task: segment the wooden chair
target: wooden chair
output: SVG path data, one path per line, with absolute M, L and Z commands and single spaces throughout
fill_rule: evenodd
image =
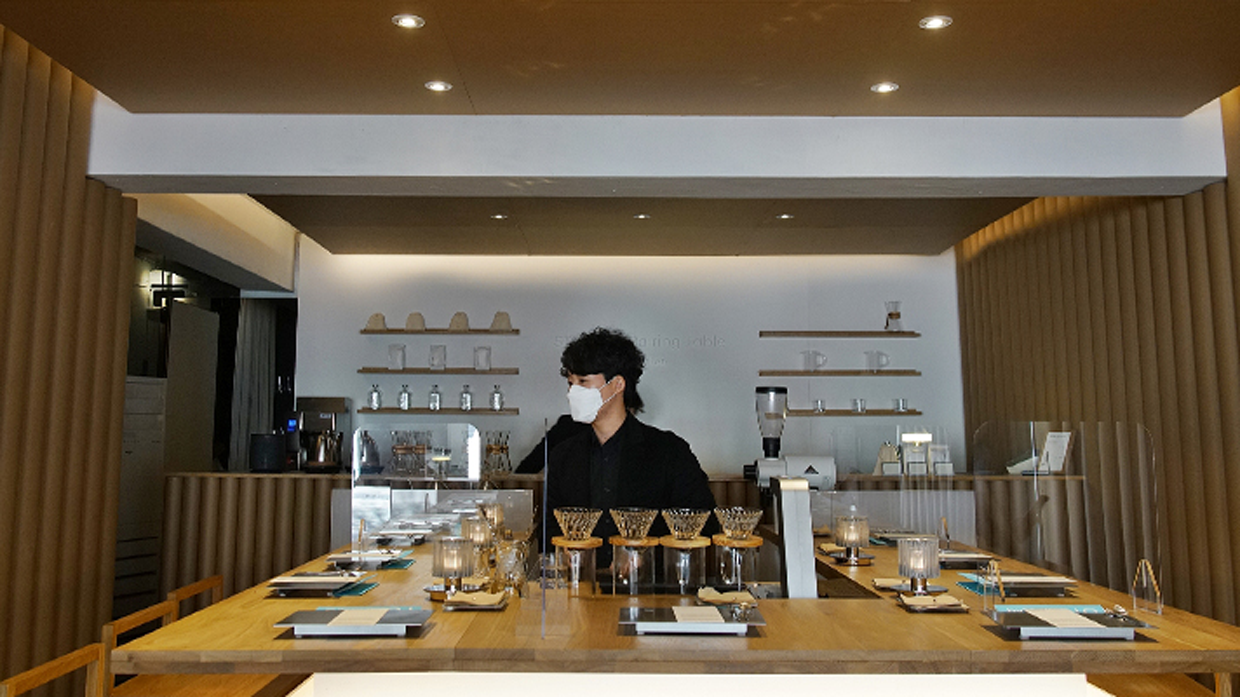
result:
M 0 683 L 0 697 L 11 697 L 22 694 L 83 667 L 87 667 L 85 692 L 88 697 L 102 697 L 105 693 L 104 673 L 101 669 L 104 654 L 102 644 L 94 643 L 30 669 Z
M 183 696 L 212 697 L 278 697 L 287 694 L 306 679 L 305 675 L 259 674 L 147 674 L 135 676 L 117 686 L 111 663 L 111 652 L 117 647 L 117 638 L 122 634 L 159 619 L 163 627 L 181 618 L 180 607 L 183 602 L 210 590 L 210 605 L 222 599 L 223 576 L 216 575 L 170 591 L 166 600 L 103 625 L 102 634 L 104 694 L 120 697 L 179 697 Z

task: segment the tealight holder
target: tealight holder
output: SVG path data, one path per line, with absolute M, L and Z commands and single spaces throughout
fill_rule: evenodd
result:
M 486 502 L 477 504 L 478 513 L 484 517 L 491 530 L 491 535 L 492 539 L 497 540 L 504 539 L 508 537 L 505 525 L 504 508 L 502 503 L 496 502 Z
M 918 535 L 898 538 L 899 575 L 909 579 L 909 583 L 897 586 L 896 590 L 917 595 L 946 592 L 947 588 L 940 586 L 931 586 L 927 580 L 940 576 L 939 549 L 939 541 L 937 535 Z
M 444 589 L 448 598 L 460 590 L 464 579 L 472 575 L 475 557 L 473 541 L 463 536 L 446 536 L 433 539 L 432 545 L 432 576 L 444 578 Z
M 716 548 L 719 581 L 722 586 L 743 590 L 747 584 L 756 581 L 758 551 L 763 543 L 762 539 L 752 534 L 763 514 L 763 510 L 740 507 L 716 508 L 714 512 L 724 532 L 713 536 L 712 540 Z
M 595 565 L 596 551 L 602 544 L 602 539 L 590 536 L 602 513 L 599 509 L 567 507 L 553 510 L 563 535 L 551 538 L 555 551 L 554 567 L 562 574 L 561 581 L 571 597 L 594 597 L 598 591 Z
M 699 535 L 710 515 L 710 510 L 680 509 L 662 510 L 662 515 L 672 533 L 659 539 L 663 549 L 663 559 L 664 579 L 675 584 L 680 594 L 692 594 L 706 584 L 706 550 L 710 545 L 710 540 Z
M 616 508 L 609 511 L 620 533 L 610 538 L 613 549 L 612 572 L 614 594 L 636 595 L 654 591 L 654 548 L 659 545 L 658 539 L 646 537 L 658 513 L 658 509 L 636 508 Z
M 470 540 L 474 549 L 474 575 L 490 579 L 494 577 L 492 572 L 494 564 L 493 554 L 494 548 L 494 540 L 491 527 L 486 518 L 481 515 L 461 517 L 461 536 Z
M 869 547 L 870 533 L 867 516 L 861 515 L 841 515 L 835 517 L 833 535 L 836 544 L 845 549 L 841 552 L 834 552 L 829 554 L 835 562 L 842 565 L 855 566 L 869 566 L 874 556 L 861 551 L 862 548 Z

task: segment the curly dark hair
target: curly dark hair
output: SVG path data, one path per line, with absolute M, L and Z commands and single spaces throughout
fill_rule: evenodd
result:
M 633 413 L 640 412 L 644 404 L 636 389 L 644 368 L 644 355 L 628 335 L 618 330 L 599 327 L 578 336 L 566 345 L 561 358 L 561 375 L 567 378 L 570 373 L 581 376 L 601 373 L 609 382 L 616 374 L 625 378 L 624 404 L 627 410 Z

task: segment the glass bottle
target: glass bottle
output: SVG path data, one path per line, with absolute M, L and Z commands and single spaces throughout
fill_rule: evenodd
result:
M 371 409 L 377 409 L 381 408 L 382 399 L 380 390 L 378 385 L 374 384 L 368 393 L 367 398 L 367 406 Z
M 473 396 L 469 389 L 469 385 L 465 384 L 460 394 L 460 409 L 463 411 L 468 411 L 472 410 L 472 404 Z
M 501 411 L 503 408 L 504 396 L 499 385 L 495 385 L 490 397 L 490 409 L 494 411 Z
M 398 396 L 398 405 L 401 410 L 409 410 L 411 407 L 411 397 L 408 385 L 404 384 Z
M 442 396 L 437 384 L 432 386 L 428 399 L 428 408 L 433 411 L 437 411 L 440 410 L 442 403 Z

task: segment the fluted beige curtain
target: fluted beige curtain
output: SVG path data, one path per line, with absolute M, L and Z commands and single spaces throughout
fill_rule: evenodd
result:
M 128 318 L 127 295 L 131 281 L 136 204 L 86 176 L 93 89 L 9 31 L 0 27 L 0 251 L 0 478 L 0 635 L 0 675 L 7 676 L 95 640 L 111 606 L 118 478 Z
M 276 311 L 271 301 L 259 299 L 242 299 L 239 312 L 235 356 L 232 398 L 229 471 L 248 472 L 249 437 L 250 433 L 267 433 L 271 431 L 273 420 L 273 396 L 275 392 L 275 337 Z
M 1240 209 L 1240 92 L 1223 97 L 1230 178 L 1182 198 L 1042 198 L 965 239 L 956 247 L 967 430 L 993 419 L 1145 424 L 1156 445 L 1164 594 L 1173 605 L 1235 623 L 1240 589 L 1240 453 Z M 1126 465 L 1121 442 L 1110 452 L 1094 453 L 1107 489 L 1098 495 L 1122 497 Z

